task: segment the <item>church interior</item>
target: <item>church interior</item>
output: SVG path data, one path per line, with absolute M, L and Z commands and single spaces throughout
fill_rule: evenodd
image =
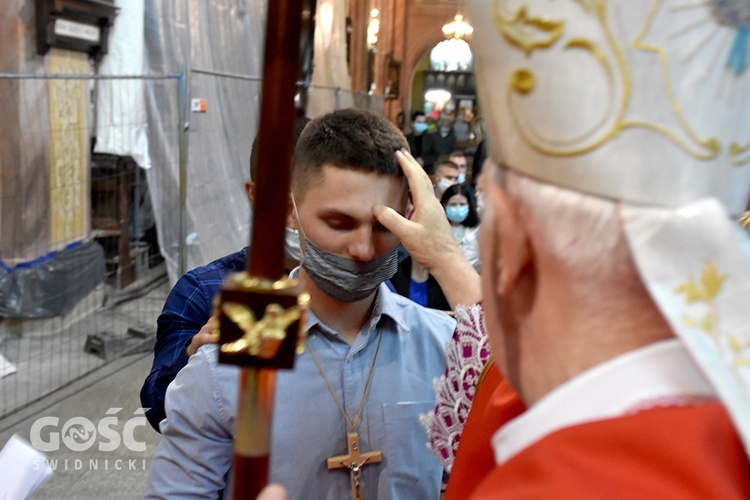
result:
M 170 287 L 184 272 L 247 244 L 252 230 L 251 210 L 244 191 L 251 146 L 259 127 L 267 0 L 6 0 L 0 13 L 0 99 L 6 111 L 0 125 L 0 422 L 4 437 L 32 410 L 49 402 L 61 389 L 134 357 L 151 355 L 157 317 Z M 316 0 L 314 14 L 313 59 L 306 114 L 311 117 L 346 107 L 368 109 L 386 117 L 406 134 L 413 132 L 412 113 L 423 110 L 432 133 L 441 117 L 460 123 L 458 148 L 470 162 L 483 135 L 472 67 L 471 26 L 465 19 L 463 0 Z M 59 498 L 50 486 L 49 498 Z
M 0 489 L 0 498 L 70 499 L 203 498 L 251 498 L 277 473 L 295 498 L 494 498 L 507 491 L 510 497 L 750 498 L 750 332 L 748 328 L 750 193 L 750 0 L 3 0 L 0 12 Z M 282 386 L 290 397 L 274 399 Z
M 106 268 L 117 273 L 118 285 L 127 286 L 136 279 L 136 264 L 163 257 L 171 282 L 184 271 L 246 240 L 250 226 L 243 207 L 218 220 L 226 201 L 245 202 L 237 188 L 244 180 L 250 144 L 257 131 L 261 92 L 266 1 L 224 2 L 157 1 L 13 0 L 3 10 L 3 49 L 0 55 L 0 87 L 8 112 L 2 140 L 2 261 L 9 269 L 93 239 L 102 243 Z M 471 156 L 483 137 L 469 45 L 472 26 L 464 20 L 462 0 L 321 0 L 316 3 L 312 73 L 308 94 L 307 117 L 346 107 L 368 108 L 384 115 L 406 133 L 411 132 L 413 112 L 425 111 L 432 132 L 439 117 L 461 118 L 459 149 Z M 236 235 L 208 250 L 204 243 L 228 232 Z M 11 314 L 27 315 L 17 304 Z

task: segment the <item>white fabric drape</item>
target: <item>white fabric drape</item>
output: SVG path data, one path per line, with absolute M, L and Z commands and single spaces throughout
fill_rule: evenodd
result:
M 307 115 L 312 117 L 332 111 L 337 108 L 335 87 L 342 89 L 338 94 L 338 108 L 353 107 L 350 78 L 347 65 L 346 42 L 346 0 L 318 0 L 316 10 L 316 26 L 314 38 L 314 70 L 312 78 L 313 89 L 310 94 Z
M 143 96 L 144 86 L 143 80 L 100 80 L 97 85 L 96 120 L 96 141 L 95 152 L 132 157 L 138 165 L 144 168 L 150 168 L 151 164 L 148 151 L 147 122 Z M 144 0 L 116 0 L 115 4 L 119 9 L 115 24 L 110 32 L 108 53 L 102 61 L 99 71 L 100 75 L 144 75 Z
M 238 250 L 248 244 L 251 227 L 250 208 L 242 186 L 249 177 L 249 159 L 252 142 L 257 132 L 261 94 L 261 81 L 236 79 L 202 73 L 197 70 L 221 72 L 256 77 L 262 76 L 262 62 L 265 33 L 266 0 L 152 0 L 144 7 L 144 0 L 117 0 L 120 9 L 110 41 L 110 52 L 101 66 L 101 74 L 175 74 L 189 66 L 193 71 L 186 85 L 188 111 L 191 99 L 206 99 L 206 113 L 187 113 L 185 241 L 180 241 L 180 175 L 177 92 L 176 80 L 157 80 L 99 81 L 97 151 L 131 156 L 147 170 L 148 185 L 157 225 L 160 247 L 166 261 L 171 283 L 180 276 L 179 259 L 181 246 L 186 248 L 186 269 L 191 269 Z M 346 0 L 318 0 L 317 8 L 313 85 L 321 87 L 311 91 L 308 115 L 314 116 L 337 108 L 333 87 L 341 87 L 338 108 L 352 106 L 346 52 Z
M 187 104 L 186 165 L 185 239 L 180 241 L 180 198 L 177 81 L 147 81 L 145 98 L 149 125 L 149 151 L 153 167 L 147 171 L 149 189 L 155 213 L 161 251 L 166 261 L 170 280 L 173 284 L 180 277 L 179 258 L 181 246 L 186 249 L 186 271 L 240 249 L 248 244 L 250 231 L 250 208 L 243 187 L 249 176 L 249 159 L 252 142 L 257 132 L 261 86 L 259 81 L 230 78 L 193 71 L 186 83 Z M 150 0 L 145 13 L 146 68 L 148 74 L 172 74 L 188 69 L 261 77 L 267 0 Z M 207 110 L 203 113 L 190 112 L 191 99 L 206 99 Z

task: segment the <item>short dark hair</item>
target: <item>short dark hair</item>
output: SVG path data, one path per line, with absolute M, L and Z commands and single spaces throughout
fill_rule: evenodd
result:
M 434 164 L 434 172 L 436 173 L 444 166 L 458 170 L 459 170 L 459 166 L 454 162 L 448 159 L 448 156 L 442 155 Z
M 298 197 L 302 197 L 310 182 L 321 177 L 314 175 L 327 165 L 405 179 L 394 155 L 395 151 L 402 149 L 408 150 L 408 143 L 399 129 L 383 116 L 365 110 L 343 109 L 312 119 L 300 136 L 295 149 L 292 182 L 292 189 Z
M 458 194 L 465 196 L 468 202 L 469 210 L 468 216 L 466 218 L 461 224 L 466 227 L 474 227 L 478 225 L 480 221 L 476 208 L 476 199 L 470 187 L 465 184 L 454 184 L 446 189 L 442 196 L 440 201 L 444 208 L 445 208 L 451 197 Z
M 258 134 L 256 134 L 251 150 L 250 163 L 250 179 L 255 181 L 257 174 L 257 165 L 258 143 L 257 145 L 258 138 Z M 295 120 L 294 131 L 294 139 L 293 146 L 295 146 L 305 126 L 310 122 L 310 118 L 302 117 Z
M 425 111 L 419 110 L 415 111 L 414 111 L 411 116 L 412 122 L 416 121 L 416 118 L 420 116 L 426 116 L 424 112 Z

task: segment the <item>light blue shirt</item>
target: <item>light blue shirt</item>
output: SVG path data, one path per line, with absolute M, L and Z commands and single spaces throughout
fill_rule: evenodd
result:
M 455 322 L 443 312 L 423 308 L 380 285 L 372 314 L 351 346 L 312 313 L 308 313 L 308 339 L 351 420 L 360 404 L 381 333 L 383 338 L 366 404 L 358 429 L 361 452 L 381 450 L 383 462 L 363 466 L 363 499 L 438 499 L 443 468 L 426 447 L 427 437 L 417 416 L 434 408 L 433 379 L 443 374 L 446 366 L 445 346 L 454 332 Z M 217 345 L 201 347 L 168 388 L 166 398 L 166 419 L 161 422 L 163 438 L 156 451 L 150 473 L 148 498 L 218 498 L 218 492 L 227 486 L 232 459 L 239 372 L 238 367 L 217 364 Z M 270 480 L 285 485 L 291 499 L 347 500 L 351 498 L 349 469 L 327 470 L 327 458 L 347 454 L 346 424 L 334 399 L 307 349 L 296 360 L 294 370 L 278 371 L 271 448 Z

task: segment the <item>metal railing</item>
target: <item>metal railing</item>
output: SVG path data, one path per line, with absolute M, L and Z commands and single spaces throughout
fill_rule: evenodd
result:
M 0 128 L 0 189 L 0 418 L 10 415 L 129 351 L 152 349 L 158 315 L 169 290 L 167 270 L 173 281 L 186 270 L 228 253 L 217 246 L 230 230 L 235 238 L 233 251 L 245 244 L 237 222 L 222 227 L 231 214 L 239 213 L 237 220 L 248 220 L 242 185 L 247 178 L 250 147 L 257 128 L 261 78 L 257 76 L 184 67 L 178 73 L 159 75 L 17 74 L 0 73 L 0 102 L 12 104 Z M 311 86 L 310 95 L 320 113 L 351 106 L 383 113 L 384 98 L 335 86 Z M 137 168 L 132 157 L 115 152 L 93 153 L 89 147 L 92 136 L 144 133 L 148 139 L 147 170 Z M 60 207 L 49 201 L 57 196 L 84 215 L 78 231 L 55 241 L 53 226 L 70 222 L 59 218 Z M 129 121 L 120 119 L 117 112 L 102 116 L 102 108 L 120 109 L 142 104 L 147 111 Z M 26 304 L 48 301 L 61 307 L 35 314 L 17 305 L 20 299 Z M 60 265 L 45 269 L 44 265 L 65 259 L 70 281 L 51 279 L 46 273 L 59 272 Z M 83 270 L 98 265 L 91 260 L 103 259 L 103 271 L 86 286 Z M 196 114 L 191 111 L 191 100 L 207 98 L 209 112 Z M 109 81 L 112 103 L 101 102 L 104 83 Z M 77 99 L 59 101 L 65 92 L 79 92 Z M 76 254 L 80 243 L 88 244 L 89 253 Z M 70 149 L 81 137 L 84 141 L 76 152 Z M 71 135 L 65 140 L 58 140 L 62 130 Z M 60 306 L 63 297 L 69 304 Z

